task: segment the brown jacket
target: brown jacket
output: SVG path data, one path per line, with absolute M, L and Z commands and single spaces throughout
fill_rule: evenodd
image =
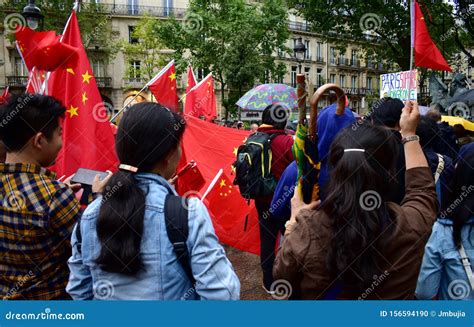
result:
M 342 299 L 413 299 L 425 245 L 428 239 L 435 220 L 438 205 L 433 176 L 429 168 L 421 167 L 407 170 L 405 175 L 406 185 L 406 194 L 402 204 L 388 203 L 388 207 L 396 225 L 392 232 L 392 241 L 382 254 L 385 260 L 378 263 L 382 268 L 368 289 L 361 290 L 347 289 L 343 287 L 337 298 Z M 335 286 L 335 280 L 329 275 L 326 264 L 327 258 L 327 251 L 332 236 L 331 219 L 321 211 L 304 210 L 297 216 L 293 231 L 286 236 L 279 250 L 273 269 L 274 280 L 284 279 L 291 284 L 293 292 L 293 298 L 310 299 L 321 299 L 329 289 Z

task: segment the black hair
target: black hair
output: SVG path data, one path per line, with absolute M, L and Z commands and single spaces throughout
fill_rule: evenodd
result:
M 267 106 L 264 110 L 262 114 L 262 123 L 265 124 L 272 125 L 276 129 L 280 130 L 284 130 L 286 126 L 288 119 L 290 115 L 290 111 L 282 106 L 278 104 L 274 104 Z
M 60 118 L 64 118 L 65 108 L 58 100 L 50 96 L 35 94 L 22 94 L 20 95 L 14 95 L 10 96 L 6 103 L 0 106 L 0 138 L 3 142 L 7 152 L 13 152 L 20 151 L 36 133 L 42 132 L 48 140 L 52 137 L 53 132 L 60 126 Z
M 143 225 L 145 210 L 145 193 L 138 185 L 133 172 L 120 170 L 111 177 L 105 188 L 108 192 L 104 195 L 97 223 L 97 234 L 101 244 L 101 251 L 96 263 L 105 271 L 130 275 L 135 275 L 144 267 L 140 255 L 140 248 L 143 231 Z M 131 106 L 123 116 L 118 127 L 116 139 L 116 151 L 121 164 L 125 164 L 138 168 L 138 172 L 149 172 L 169 154 L 179 146 L 185 127 L 185 120 L 179 115 L 170 111 L 158 103 L 142 102 Z
M 453 191 L 451 195 L 450 202 L 454 208 L 451 212 L 447 214 L 447 218 L 453 221 L 453 239 L 457 248 L 460 248 L 461 242 L 461 231 L 467 220 L 474 217 L 474 151 L 471 151 L 461 158 L 456 165 L 452 186 Z M 471 224 L 469 235 L 472 231 L 472 226 Z
M 434 120 L 424 116 L 421 116 L 419 122 L 417 126 L 416 133 L 420 139 L 420 144 L 423 149 L 433 149 L 439 141 L 439 129 L 438 124 Z
M 404 107 L 403 102 L 399 99 L 387 97 L 376 101 L 372 108 L 372 112 L 371 117 L 374 124 L 386 126 L 392 128 L 396 127 L 400 120 L 401 114 Z
M 333 237 L 329 246 L 327 260 L 328 269 L 332 276 L 338 276 L 347 287 L 364 288 L 373 281 L 372 277 L 381 271 L 377 265 L 382 259 L 380 254 L 391 240 L 388 236 L 392 234 L 393 226 L 386 202 L 389 197 L 389 190 L 387 186 L 394 178 L 394 163 L 398 155 L 398 145 L 395 136 L 385 128 L 365 123 L 355 128 L 346 128 L 341 131 L 332 144 L 329 154 L 330 175 L 327 190 L 331 190 L 320 208 L 330 217 L 332 223 Z M 365 152 L 357 151 L 345 152 L 344 149 L 363 149 Z M 383 231 L 385 237 L 379 237 Z

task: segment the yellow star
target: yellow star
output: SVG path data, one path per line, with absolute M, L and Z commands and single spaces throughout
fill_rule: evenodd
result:
M 236 173 L 236 168 L 233 166 L 231 166 L 231 174 Z
M 225 186 L 226 186 L 226 181 L 223 179 L 221 179 L 220 186 L 221 188 Z
M 86 71 L 85 74 L 82 74 L 83 79 L 83 83 L 84 82 L 89 84 L 90 83 L 90 79 L 94 76 L 88 74 L 88 71 Z
M 236 157 L 238 150 L 237 148 L 234 148 L 233 153 Z
M 79 109 L 78 107 L 74 107 L 72 104 L 69 109 L 66 112 L 70 114 L 70 118 L 72 118 L 74 116 L 78 116 L 78 109 Z
M 175 73 L 171 73 L 168 77 L 169 77 L 171 81 L 175 80 L 176 78 L 176 74 Z
M 211 85 L 211 81 L 208 81 L 207 84 L 209 88 Z
M 66 71 L 71 74 L 74 75 L 75 75 L 75 73 L 73 69 L 71 68 L 67 68 Z
M 82 95 L 82 103 L 85 104 L 88 99 L 87 97 L 87 93 L 85 91 Z

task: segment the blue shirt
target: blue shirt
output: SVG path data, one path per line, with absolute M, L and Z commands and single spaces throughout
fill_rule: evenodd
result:
M 437 296 L 439 300 L 450 300 L 454 299 L 463 300 L 474 300 L 474 291 L 471 291 L 471 287 L 464 268 L 461 262 L 460 255 L 453 241 L 452 225 L 452 221 L 447 219 L 439 219 L 434 224 L 430 238 L 426 245 L 416 290 L 416 297 L 419 299 L 431 299 Z M 461 239 L 467 255 L 469 258 L 472 266 L 474 262 L 474 216 L 463 226 L 461 233 Z
M 240 296 L 240 283 L 216 236 L 208 211 L 200 200 L 193 198 L 189 200 L 189 233 L 187 244 L 190 253 L 191 267 L 196 283 L 194 288 L 188 279 L 174 252 L 172 245 L 168 238 L 164 218 L 164 201 L 169 189 L 176 194 L 174 190 L 165 179 L 155 173 L 140 173 L 135 176 L 146 195 L 146 202 L 140 254 L 145 268 L 135 276 L 131 276 L 103 271 L 95 262 L 100 252 L 101 246 L 96 231 L 96 224 L 102 200 L 101 196 L 88 206 L 81 219 L 82 253 L 78 249 L 78 243 L 75 230 L 72 234 L 73 253 L 68 262 L 70 270 L 69 282 L 66 289 L 74 300 L 185 300 L 192 299 L 215 300 L 238 300 Z

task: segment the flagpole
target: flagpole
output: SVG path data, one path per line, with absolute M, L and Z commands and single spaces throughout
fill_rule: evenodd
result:
M 148 86 L 148 82 L 139 92 L 134 95 L 134 97 L 129 100 L 116 114 L 114 114 L 110 120 L 111 123 L 113 123 L 116 118 L 133 102 Z
M 210 192 L 215 185 L 222 174 L 223 173 L 223 169 L 221 168 L 216 175 L 212 181 L 209 186 L 206 190 L 204 194 L 201 198 L 201 200 L 202 202 L 205 198 Z
M 411 34 L 411 40 L 410 45 L 411 43 L 410 52 L 410 65 L 409 69 L 410 71 L 413 70 L 413 62 L 414 52 L 415 32 L 415 19 L 414 15 L 415 15 L 414 9 L 414 5 L 413 0 L 410 0 L 410 18 L 411 30 L 410 28 Z

